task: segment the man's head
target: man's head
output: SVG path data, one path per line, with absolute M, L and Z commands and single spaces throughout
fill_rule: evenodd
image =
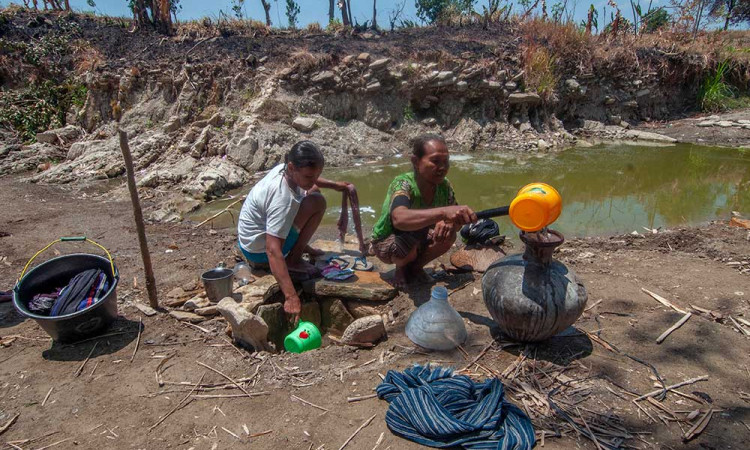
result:
M 427 134 L 419 137 L 414 141 L 411 159 L 415 172 L 418 177 L 430 183 L 439 184 L 445 179 L 449 169 L 449 155 L 445 139 L 441 136 L 434 134 Z
M 295 144 L 285 156 L 286 170 L 287 176 L 291 178 L 292 182 L 304 190 L 309 190 L 314 186 L 321 174 L 324 166 L 324 158 L 322 153 L 317 145 L 311 141 L 304 140 Z

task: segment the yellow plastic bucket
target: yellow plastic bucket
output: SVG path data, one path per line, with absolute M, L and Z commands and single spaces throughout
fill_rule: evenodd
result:
M 517 195 L 510 205 L 509 215 L 515 226 L 524 231 L 529 232 L 533 232 L 538 231 L 554 222 L 559 216 L 561 212 L 561 197 L 557 190 L 545 183 L 531 183 L 520 189 Z

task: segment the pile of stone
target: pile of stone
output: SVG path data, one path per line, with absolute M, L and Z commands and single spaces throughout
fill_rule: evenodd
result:
M 199 323 L 220 315 L 226 320 L 235 343 L 246 348 L 258 351 L 280 351 L 283 347 L 283 340 L 292 330 L 283 308 L 283 301 L 278 284 L 271 274 L 256 278 L 251 284 L 236 288 L 232 297 L 226 297 L 216 304 L 210 302 L 203 291 L 193 284 L 176 288 L 168 293 L 165 305 L 174 308 L 169 314 L 176 319 L 192 323 Z M 397 293 L 395 289 L 383 280 L 378 272 L 358 272 L 357 278 L 341 282 L 328 281 L 323 279 L 303 283 L 302 306 L 300 320 L 312 322 L 324 333 L 345 344 L 369 347 L 386 336 L 385 322 L 390 319 L 386 312 L 388 303 Z
M 733 120 L 725 120 L 716 115 L 712 115 L 701 121 L 696 125 L 699 127 L 708 127 L 731 128 L 737 128 L 750 129 L 750 120 L 745 119 Z

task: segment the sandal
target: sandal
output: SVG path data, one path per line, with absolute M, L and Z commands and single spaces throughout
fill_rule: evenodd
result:
M 354 263 L 352 267 L 353 270 L 362 271 L 370 271 L 374 268 L 372 262 L 367 261 L 366 256 L 361 256 L 363 257 L 358 257 L 354 259 Z

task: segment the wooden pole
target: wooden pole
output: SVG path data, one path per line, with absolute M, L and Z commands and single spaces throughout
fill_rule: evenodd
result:
M 124 130 L 118 128 L 119 140 L 121 149 L 124 159 L 126 170 L 128 186 L 132 203 L 135 222 L 139 240 L 141 254 L 145 271 L 146 285 L 148 293 L 150 306 L 155 309 L 159 308 L 156 286 L 145 231 L 143 216 L 136 185 L 132 158 L 128 143 L 127 134 Z

